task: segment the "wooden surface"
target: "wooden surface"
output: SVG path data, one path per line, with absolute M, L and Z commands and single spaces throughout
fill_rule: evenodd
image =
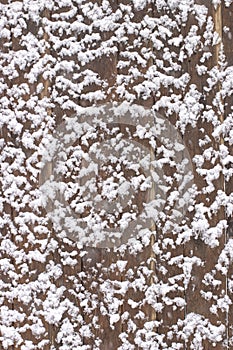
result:
M 98 349 L 103 350 L 158 349 L 230 349 L 233 345 L 233 320 L 232 217 L 230 211 L 230 196 L 232 192 L 231 164 L 226 152 L 233 152 L 229 134 L 232 122 L 232 66 L 233 4 L 227 6 L 227 1 L 215 7 L 211 2 L 198 1 L 183 7 L 178 3 L 127 1 L 68 1 L 63 5 L 58 1 L 42 4 L 22 1 L 12 2 L 0 1 L 4 31 L 0 38 L 1 170 L 1 235 L 0 348 L 10 350 Z M 172 221 L 173 204 L 169 201 L 174 191 L 182 191 L 179 182 L 180 168 L 174 156 L 162 168 L 169 189 L 158 219 L 152 226 L 149 241 L 142 236 L 123 249 L 83 247 L 68 238 L 62 238 L 54 228 L 39 200 L 39 163 L 43 154 L 44 143 L 66 116 L 71 117 L 82 107 L 94 106 L 127 101 L 155 111 L 160 116 L 170 122 L 165 137 L 173 141 L 176 131 L 192 161 L 193 183 L 193 201 L 179 224 Z M 159 136 L 155 151 L 148 148 L 152 160 L 162 162 L 172 147 Z M 149 191 L 150 198 L 159 191 L 156 183 Z M 142 203 L 145 193 L 138 193 L 135 200 Z M 214 171 L 220 174 L 214 180 Z M 120 131 L 124 133 L 123 126 L 119 124 Z M 148 140 L 143 139 L 144 145 L 148 145 Z

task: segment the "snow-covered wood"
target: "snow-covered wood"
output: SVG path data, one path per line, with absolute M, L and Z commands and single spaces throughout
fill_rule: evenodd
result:
M 116 1 L 112 0 L 25 0 L 19 1 L 1 0 L 0 5 L 0 157 L 1 164 L 0 194 L 0 348 L 10 350 L 54 350 L 99 349 L 103 350 L 158 349 L 231 349 L 233 345 L 233 303 L 232 165 L 233 121 L 232 114 L 233 74 L 232 41 L 233 5 L 231 0 L 153 0 Z M 45 197 L 40 185 L 54 173 L 54 158 L 59 158 L 64 195 L 79 219 L 102 217 L 108 230 L 113 230 L 116 217 L 123 229 L 146 211 L 145 221 L 152 218 L 153 224 L 138 228 L 138 233 L 115 247 L 84 246 L 80 238 L 76 240 L 56 220 L 57 201 L 45 203 Z M 101 212 L 97 210 L 97 198 L 79 175 L 87 164 L 90 148 L 101 155 L 103 136 L 121 153 L 118 159 L 99 170 L 98 179 L 106 185 L 97 190 L 110 206 Z M 79 136 L 64 156 L 60 152 L 42 168 L 44 160 L 52 149 L 56 133 L 66 121 L 81 116 L 84 127 L 79 129 Z M 108 216 L 115 193 L 128 196 L 114 184 L 113 173 L 126 185 L 130 183 L 136 189 L 131 201 L 116 216 L 116 210 Z M 138 153 L 137 144 L 142 156 L 147 149 L 150 163 L 144 157 L 140 162 L 140 170 L 133 167 L 133 157 L 125 160 L 126 155 Z M 116 134 L 106 131 L 106 110 L 111 110 Z M 80 190 L 89 191 L 88 201 L 78 197 Z M 148 126 L 142 123 L 144 110 L 148 113 Z M 154 180 L 148 181 L 147 170 L 154 174 Z M 112 164 L 112 178 L 108 181 L 107 176 Z M 125 125 L 119 111 L 125 111 Z M 156 125 L 150 124 L 152 114 Z M 125 149 L 121 145 L 127 136 Z M 129 152 L 128 140 L 133 146 Z M 138 116 L 133 119 L 133 110 Z M 52 216 L 48 213 L 52 206 Z

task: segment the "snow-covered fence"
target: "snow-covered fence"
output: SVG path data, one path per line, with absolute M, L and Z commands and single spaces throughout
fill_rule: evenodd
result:
M 231 0 L 153 0 L 111 1 L 53 0 L 27 0 L 19 1 L 1 0 L 0 5 L 0 153 L 1 157 L 0 236 L 0 349 L 15 350 L 58 349 L 62 350 L 91 349 L 111 350 L 146 349 L 231 349 L 233 345 L 232 192 L 232 116 L 233 70 L 232 37 L 233 4 Z

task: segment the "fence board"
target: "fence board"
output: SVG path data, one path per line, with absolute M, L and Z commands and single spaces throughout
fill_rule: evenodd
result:
M 186 292 L 187 308 L 187 316 L 192 313 L 201 316 L 199 323 L 203 322 L 204 318 L 211 325 L 218 327 L 225 324 L 227 315 L 226 310 L 219 308 L 218 311 L 214 311 L 216 306 L 216 301 L 225 297 L 227 293 L 225 279 L 221 272 L 216 270 L 216 266 L 218 262 L 218 258 L 224 248 L 225 240 L 225 234 L 223 229 L 216 246 L 212 247 L 200 237 L 192 238 L 186 249 L 186 256 L 190 258 L 196 257 L 201 264 L 193 264 L 192 270 L 191 279 Z M 212 146 L 217 151 L 219 147 L 219 143 L 212 137 L 213 127 L 210 123 L 200 121 L 196 126 L 195 130 L 190 128 L 184 136 L 185 141 L 188 146 L 191 158 L 198 154 L 202 154 L 205 148 Z M 204 111 L 209 106 L 213 106 L 214 99 L 219 88 L 218 84 L 212 91 L 208 91 L 206 86 L 208 86 L 207 79 L 208 75 L 199 76 L 197 73 L 197 65 L 200 64 L 201 53 L 197 52 L 188 62 L 187 71 L 191 73 L 193 83 L 195 83 L 202 95 L 200 102 L 204 104 Z M 199 174 L 194 171 L 196 184 L 201 193 L 200 198 L 197 202 L 202 203 L 208 208 L 210 208 L 216 197 L 218 190 L 224 190 L 224 181 L 222 176 L 214 182 L 215 190 L 207 196 L 203 191 L 207 184 Z M 204 337 L 200 343 L 198 341 L 198 325 L 196 325 L 193 336 L 187 344 L 187 348 L 196 343 L 196 347 L 202 346 L 206 349 L 213 345 L 218 349 L 227 349 L 227 331 L 223 332 L 221 340 L 216 344 L 213 340 Z M 205 47 L 205 50 L 210 52 L 211 56 L 205 64 L 210 72 L 217 65 L 218 67 L 219 45 L 215 45 L 211 47 Z M 224 220 L 224 211 L 220 208 L 217 213 L 211 215 L 211 219 L 208 219 L 211 227 L 215 227 L 221 219 Z M 218 14 L 212 5 L 208 5 L 208 13 L 213 19 L 216 31 L 219 31 L 219 19 Z M 204 146 L 199 144 L 204 135 L 209 135 L 211 143 Z M 206 169 L 211 169 L 212 165 L 206 160 L 205 165 Z M 212 276 L 213 282 L 207 281 Z M 203 33 L 207 28 L 202 28 Z
M 227 263 L 228 267 L 227 278 L 228 296 L 231 302 L 229 306 L 228 315 L 228 324 L 227 322 L 229 342 L 228 345 L 230 349 L 233 345 L 233 307 L 232 303 L 233 297 L 233 290 L 232 285 L 233 276 L 232 259 L 230 256 L 230 249 L 231 251 L 233 233 L 232 226 L 232 214 L 226 212 L 226 216 L 228 224 L 226 240 Z M 222 6 L 222 35 L 223 47 L 224 53 L 226 57 L 226 66 L 230 68 L 233 64 L 232 49 L 233 19 L 233 4 L 227 5 Z M 224 117 L 225 121 L 230 118 L 232 118 L 232 102 L 233 100 L 232 93 L 230 93 L 223 97 L 224 107 Z M 225 190 L 228 197 L 232 194 L 233 186 L 233 181 L 232 176 L 226 176 L 225 183 Z M 231 147 L 229 141 L 225 141 L 224 145 L 228 147 L 230 155 L 232 153 L 232 144 Z M 230 164 L 224 165 L 229 172 Z
M 0 238 L 1 246 L 1 300 L 1 308 L 4 308 L 6 313 L 10 314 L 14 307 L 12 298 L 7 298 L 7 294 L 12 288 L 12 281 L 9 275 L 9 271 L 13 271 L 11 272 L 14 273 L 14 269 L 13 260 L 6 248 L 4 249 L 4 242 L 12 241 L 12 236 L 10 232 L 8 223 L 12 216 L 11 214 L 12 212 L 11 207 L 4 195 L 5 187 L 4 181 L 1 181 L 0 188 L 2 208 L 1 209 L 1 234 Z M 6 65 L 6 57 L 9 51 L 9 47 L 7 47 L 8 41 L 6 37 L 0 37 L 1 57 L 1 61 L 0 80 L 2 85 L 6 81 L 10 87 L 10 81 L 8 81 L 3 69 Z M 7 147 L 9 143 L 9 134 L 6 125 L 1 125 L 0 133 L 1 143 L 1 153 L 3 153 Z M 15 326 L 11 320 L 7 326 L 6 324 L 5 330 L 1 328 L 0 332 L 1 342 L 4 342 L 4 346 L 9 348 L 9 350 L 13 350 L 13 346 L 11 339 L 4 341 L 4 336 L 8 331 L 8 327 Z M 1 4 L 2 16 L 6 18 L 6 3 L 4 0 Z M 4 98 L 4 94 L 6 89 L 2 89 L 0 96 L 1 102 Z M 3 167 L 5 162 L 10 160 L 7 156 L 2 161 L 2 165 Z M 1 324 L 5 323 L 4 322 L 4 317 L 1 313 Z M 9 23 L 6 27 L 6 30 L 10 31 Z M 4 172 L 2 169 L 2 176 Z

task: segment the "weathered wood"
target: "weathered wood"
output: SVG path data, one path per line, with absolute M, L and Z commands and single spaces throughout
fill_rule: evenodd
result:
M 185 319 L 185 296 L 183 282 L 183 271 L 182 266 L 179 262 L 180 258 L 182 259 L 184 249 L 183 244 L 176 243 L 176 234 L 170 225 L 170 229 L 165 229 L 166 219 L 161 217 L 156 228 L 156 241 L 154 246 L 155 252 L 156 277 L 155 294 L 157 298 L 158 311 L 156 313 L 156 320 L 158 321 L 157 336 L 157 341 L 161 347 L 165 344 L 172 348 L 174 344 L 178 344 L 177 346 L 183 348 L 183 340 L 179 338 L 179 333 L 173 331 L 179 321 Z M 154 91 L 154 104 L 160 105 L 160 101 L 164 98 L 170 99 L 172 94 L 182 93 L 173 83 L 173 78 L 178 78 L 181 74 L 180 69 L 175 69 L 175 65 L 171 66 L 168 72 L 169 60 L 164 60 L 164 55 L 165 51 L 173 56 L 173 60 L 177 65 L 181 65 L 178 59 L 180 47 L 169 43 L 170 31 L 173 32 L 174 37 L 179 37 L 181 29 L 177 23 L 176 16 L 179 18 L 179 11 L 175 10 L 172 12 L 169 6 L 160 7 L 154 4 L 153 16 L 157 21 L 156 30 L 158 30 L 157 38 L 159 42 L 155 41 L 153 49 L 154 55 L 154 64 L 159 60 L 165 62 L 158 69 L 158 77 L 161 73 L 161 81 L 158 91 Z M 168 113 L 167 107 L 162 105 L 158 110 L 158 117 L 167 120 L 168 127 L 163 136 L 157 140 L 156 160 L 159 161 L 165 155 L 158 152 L 159 148 L 164 146 L 162 137 L 164 137 L 168 140 L 174 140 L 174 130 L 177 119 L 176 113 Z M 164 209 L 169 205 L 167 200 L 171 192 L 176 189 L 177 185 L 174 176 L 176 168 L 167 164 L 163 168 L 164 177 L 172 179 L 172 183 L 170 186 L 164 179 L 164 184 L 169 187 L 169 192 L 166 192 L 166 202 L 163 207 L 162 211 L 169 217 L 171 214 L 172 205 L 168 210 Z M 166 76 L 169 76 L 170 83 L 166 83 Z M 171 22 L 167 23 L 167 15 L 169 16 Z
M 1 212 L 1 231 L 0 240 L 1 250 L 0 254 L 1 264 L 1 299 L 2 297 L 1 305 L 5 310 L 5 312 L 9 315 L 12 311 L 14 309 L 13 298 L 7 298 L 7 292 L 12 289 L 12 280 L 9 275 L 10 270 L 13 274 L 15 269 L 13 260 L 9 253 L 9 251 L 7 248 L 7 242 L 12 242 L 12 235 L 9 229 L 9 222 L 12 218 L 12 210 L 10 205 L 6 199 L 4 194 L 5 190 L 5 185 L 3 181 L 1 181 L 0 186 L 0 192 L 2 205 Z M 7 37 L 0 37 L 0 42 L 1 53 L 0 80 L 2 85 L 6 81 L 8 86 L 11 86 L 9 79 L 8 82 L 4 70 L 5 65 L 6 67 L 6 57 L 9 52 L 10 48 L 8 47 L 9 42 Z M 14 326 L 12 319 L 5 328 L 0 330 L 1 345 L 4 349 L 9 348 L 9 350 L 13 350 L 13 343 L 11 339 L 3 341 L 8 332 L 8 327 Z M 0 138 L 2 142 L 1 147 L 1 153 L 8 147 L 10 140 L 10 136 L 6 125 L 2 124 L 0 130 Z M 1 1 L 1 10 L 4 18 L 6 15 L 6 1 Z M 6 89 L 2 89 L 0 96 L 1 102 L 4 97 Z M 6 157 L 2 162 L 2 167 L 11 160 Z M 5 316 L 1 315 L 1 324 L 4 325 L 4 317 Z M 6 26 L 6 31 L 10 31 L 9 22 Z M 1 171 L 1 177 L 4 173 L 3 167 Z
M 64 6 L 55 0 L 52 4 L 44 5 L 33 10 L 24 2 L 1 1 L 2 10 L 8 22 L 4 27 L 11 30 L 10 37 L 0 39 L 1 58 L 0 79 L 5 83 L 0 97 L 4 113 L 11 114 L 10 123 L 5 122 L 0 135 L 4 142 L 2 152 L 9 155 L 4 161 L 8 166 L 3 175 L 5 181 L 0 193 L 3 198 L 3 229 L 1 235 L 1 259 L 8 259 L 8 268 L 2 271 L 4 307 L 18 315 L 11 323 L 16 332 L 13 346 L 1 344 L 4 349 L 16 350 L 29 348 L 50 350 L 55 349 L 97 349 L 104 350 L 181 348 L 227 349 L 233 345 L 232 318 L 233 283 L 232 256 L 232 234 L 229 227 L 227 233 L 220 223 L 227 218 L 223 203 L 218 206 L 219 192 L 229 196 L 232 191 L 232 181 L 221 174 L 213 181 L 213 187 L 204 179 L 218 165 L 226 170 L 230 166 L 218 155 L 230 149 L 230 144 L 222 131 L 217 138 L 217 128 L 232 117 L 232 94 L 224 96 L 223 88 L 225 76 L 230 74 L 224 65 L 221 45 L 222 41 L 228 67 L 232 66 L 232 31 L 233 7 L 222 3 L 215 8 L 211 2 L 197 1 L 182 8 L 178 3 L 116 1 L 76 2 L 70 1 Z M 149 228 L 152 232 L 150 243 L 142 236 L 122 249 L 86 247 L 80 248 L 79 243 L 63 237 L 47 219 L 46 210 L 36 203 L 42 144 L 66 118 L 76 115 L 81 107 L 96 106 L 123 101 L 137 104 L 152 110 L 168 125 L 164 136 L 158 135 L 156 152 L 149 147 L 147 138 L 139 142 L 147 148 L 152 160 L 162 164 L 162 170 L 167 187 L 165 204 L 161 208 L 157 221 Z M 183 213 L 182 222 L 174 222 L 172 196 L 180 190 L 179 180 L 181 163 L 172 156 L 168 163 L 166 153 L 174 151 L 172 144 L 176 131 L 185 147 L 183 157 L 189 156 L 193 161 L 194 183 L 197 189 L 188 213 Z M 142 210 L 145 197 L 155 198 L 159 191 L 156 182 L 148 192 L 136 192 L 132 201 Z M 208 228 L 219 230 L 212 242 L 206 235 L 212 234 Z M 23 61 L 22 56 L 34 51 L 34 59 Z M 98 137 L 81 146 L 87 150 Z M 52 165 L 47 167 L 46 179 L 53 173 Z M 219 45 L 214 40 L 214 29 L 219 35 Z M 118 124 L 119 131 L 126 134 L 125 126 Z M 63 180 L 67 183 L 75 180 L 67 175 Z M 9 192 L 10 180 L 15 187 L 13 193 Z M 108 175 L 100 168 L 99 178 Z M 132 173 L 128 169 L 125 176 L 129 180 Z M 2 246 L 7 242 L 12 246 L 8 250 Z M 19 176 L 25 181 L 18 185 Z M 196 223 L 209 226 L 201 228 Z M 182 108 L 186 109 L 186 120 Z M 203 5 L 198 11 L 196 5 Z M 215 78 L 222 73 L 222 78 Z
M 200 315 L 203 320 L 206 319 L 211 324 L 216 327 L 226 322 L 227 314 L 225 309 L 217 308 L 218 311 L 214 311 L 216 301 L 221 298 L 225 298 L 227 294 L 227 289 L 225 276 L 220 273 L 222 272 L 216 270 L 216 266 L 218 262 L 218 258 L 224 248 L 225 240 L 225 234 L 224 229 L 218 241 L 219 242 L 217 246 L 212 247 L 207 244 L 201 238 L 192 238 L 186 248 L 185 255 L 190 258 L 196 257 L 200 263 L 195 263 L 192 268 L 191 279 L 186 291 L 187 309 L 187 315 L 193 313 Z M 200 146 L 200 141 L 204 135 L 208 135 L 211 140 L 211 146 L 217 150 L 220 144 L 212 137 L 213 127 L 209 122 L 202 123 L 201 118 L 194 129 L 190 128 L 183 136 L 191 156 L 203 153 L 204 149 L 210 147 L 210 144 L 205 146 Z M 212 91 L 207 92 L 206 86 L 208 85 L 206 75 L 199 76 L 196 72 L 196 65 L 199 64 L 200 57 L 198 52 L 195 56 L 190 59 L 187 71 L 191 73 L 192 78 L 192 82 L 196 84 L 203 96 L 200 102 L 204 104 L 204 110 L 209 106 L 213 106 L 213 102 L 216 94 L 221 86 L 217 85 Z M 202 190 L 206 187 L 206 183 L 194 169 L 194 179 L 195 183 L 202 193 L 196 203 L 203 203 L 207 208 L 211 208 L 211 204 L 215 200 L 218 190 L 224 190 L 224 180 L 222 176 L 214 182 L 215 190 L 207 196 Z M 208 7 L 208 13 L 212 16 L 216 32 L 219 34 L 221 40 L 222 21 L 221 4 L 216 11 L 210 4 Z M 218 67 L 218 63 L 220 52 L 220 45 L 217 44 L 204 49 L 210 52 L 211 56 L 206 65 L 209 71 L 214 67 Z M 214 345 L 216 349 L 227 349 L 228 336 L 225 330 L 219 342 L 214 344 L 210 339 L 202 339 L 202 346 L 208 348 Z M 212 214 L 208 224 L 214 228 L 220 220 L 225 218 L 223 210 L 219 209 L 217 214 Z M 187 345 L 188 349 L 194 341 L 195 343 L 195 334 L 193 339 L 191 338 Z M 216 281 L 215 285 L 208 281 L 208 276 L 212 276 L 213 282 Z M 206 161 L 205 166 L 208 170 L 213 166 Z M 216 110 L 217 116 L 220 111 Z M 220 116 L 220 122 L 222 122 L 221 115 Z M 205 28 L 201 29 L 204 33 Z M 207 296 L 209 292 L 210 298 Z
M 233 262 L 230 251 L 232 251 L 232 242 L 233 232 L 232 227 L 233 223 L 232 214 L 226 212 L 226 216 L 228 227 L 226 233 L 226 248 L 227 260 L 228 270 L 226 273 L 227 280 L 228 296 L 231 302 L 227 311 L 227 315 L 228 319 L 226 324 L 228 333 L 228 345 L 230 349 L 233 345 L 233 286 Z M 227 5 L 222 6 L 222 36 L 223 50 L 226 57 L 226 69 L 233 65 L 232 45 L 233 31 L 233 4 Z M 224 119 L 227 120 L 232 119 L 232 108 L 233 98 L 232 93 L 223 97 L 224 109 Z M 233 190 L 233 176 L 226 176 L 225 181 L 225 191 L 227 196 L 231 195 Z M 227 139 L 224 144 L 228 149 L 231 156 L 233 152 L 232 146 Z M 224 166 L 229 170 L 231 166 L 229 163 Z

